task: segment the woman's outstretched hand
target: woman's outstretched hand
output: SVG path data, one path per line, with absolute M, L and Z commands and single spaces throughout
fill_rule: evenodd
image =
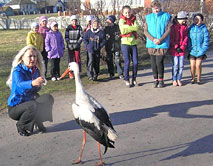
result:
M 35 86 L 40 87 L 43 82 L 44 84 L 45 80 L 43 77 L 40 77 L 36 78 L 36 79 L 32 81 L 32 86 Z

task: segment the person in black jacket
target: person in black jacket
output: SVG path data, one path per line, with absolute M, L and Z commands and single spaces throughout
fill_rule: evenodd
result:
M 68 63 L 73 62 L 74 62 L 78 63 L 80 72 L 81 70 L 81 64 L 80 51 L 83 35 L 83 31 L 81 26 L 79 25 L 78 24 L 78 17 L 76 15 L 72 15 L 71 18 L 71 25 L 68 25 L 65 32 L 65 39 L 67 44 L 68 52 Z M 71 79 L 72 77 L 73 79 L 73 75 L 71 71 L 69 75 Z
M 106 21 L 107 25 L 104 30 L 104 31 L 106 35 L 106 41 L 105 48 L 107 55 L 106 60 L 108 68 L 108 72 L 109 72 L 111 80 L 113 77 L 114 79 L 114 63 L 115 63 L 118 75 L 121 80 L 123 78 L 123 74 L 121 64 L 121 59 L 120 55 L 121 43 L 120 31 L 119 26 L 115 23 L 116 19 L 117 18 L 113 15 L 110 15 L 107 19 Z
M 87 73 L 88 79 L 91 80 L 96 81 L 99 73 L 100 63 L 100 52 L 101 48 L 105 45 L 106 37 L 104 31 L 100 29 L 99 24 L 99 19 L 95 17 L 95 18 L 92 19 L 91 24 L 91 29 L 88 30 L 85 34 L 83 38 L 83 41 L 88 51 L 88 56 Z

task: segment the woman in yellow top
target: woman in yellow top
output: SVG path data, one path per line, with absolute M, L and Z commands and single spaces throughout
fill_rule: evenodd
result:
M 41 52 L 43 51 L 43 46 L 44 40 L 43 42 L 43 37 L 39 32 L 39 24 L 35 22 L 34 21 L 31 25 L 31 30 L 32 31 L 28 32 L 27 39 L 26 38 L 27 45 L 32 45 L 36 48 Z
M 119 22 L 119 26 L 121 33 L 121 48 L 124 59 L 124 77 L 125 83 L 127 87 L 130 87 L 129 76 L 130 57 L 131 58 L 132 58 L 133 63 L 132 70 L 132 86 L 136 86 L 137 84 L 136 80 L 138 67 L 138 58 L 137 39 L 138 23 L 135 16 L 132 13 L 131 15 L 131 10 L 130 6 L 123 6 L 122 11 Z

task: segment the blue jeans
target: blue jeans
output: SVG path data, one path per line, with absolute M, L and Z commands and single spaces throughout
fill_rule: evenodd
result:
M 137 45 L 128 45 L 122 44 L 121 47 L 122 52 L 124 59 L 124 80 L 129 81 L 129 71 L 130 61 L 131 59 L 133 63 L 132 68 L 132 80 L 136 80 L 138 67 L 138 52 Z
M 173 81 L 180 80 L 181 80 L 184 66 L 184 56 L 173 56 L 172 59 L 173 64 L 172 67 L 172 77 Z

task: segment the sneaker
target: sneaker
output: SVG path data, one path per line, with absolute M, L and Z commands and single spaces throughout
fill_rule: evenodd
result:
M 119 75 L 119 79 L 123 79 L 124 78 L 123 75 Z
M 173 86 L 177 86 L 177 84 L 178 86 L 177 81 L 173 81 Z
M 94 76 L 93 79 L 93 81 L 97 81 L 97 76 Z
M 52 77 L 51 79 L 52 81 L 56 81 L 57 80 L 56 77 Z
M 114 79 L 114 75 L 110 75 L 110 79 Z
M 128 87 L 130 87 L 130 82 L 129 81 L 125 81 L 125 85 Z
M 133 80 L 132 83 L 133 86 L 138 86 L 138 84 L 136 80 Z
M 158 86 L 158 82 L 159 84 L 158 80 L 155 80 L 153 83 L 153 88 L 157 88 Z
M 164 81 L 162 80 L 160 80 L 157 87 L 159 88 L 163 88 L 164 86 Z
M 92 77 L 88 77 L 88 80 L 91 80 L 89 81 L 93 80 Z

